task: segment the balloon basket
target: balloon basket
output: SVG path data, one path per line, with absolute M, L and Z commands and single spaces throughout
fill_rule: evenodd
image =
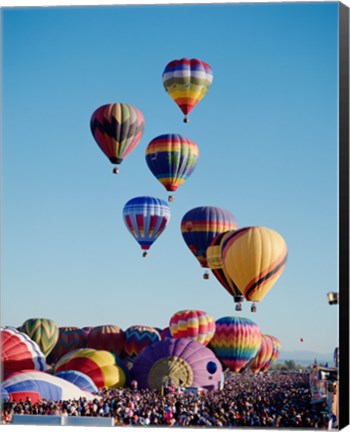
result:
M 113 173 L 115 174 L 119 174 L 119 169 L 120 168 L 116 167 L 113 169 Z
M 236 304 L 235 309 L 237 311 L 242 311 L 242 305 L 240 304 Z
M 142 255 L 143 258 L 147 257 L 148 253 L 147 251 L 144 251 Z
M 203 279 L 208 280 L 209 278 L 209 272 L 208 274 L 207 272 L 203 274 Z
M 169 195 L 168 200 L 168 202 L 173 202 L 174 201 L 174 197 L 171 195 Z
M 184 123 L 188 123 L 189 121 L 187 117 L 188 116 L 186 116 L 183 121 Z
M 254 303 L 251 307 L 251 312 L 254 313 L 257 311 L 257 308 L 255 304 Z

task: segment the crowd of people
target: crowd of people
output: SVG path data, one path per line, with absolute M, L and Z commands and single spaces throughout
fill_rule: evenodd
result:
M 229 373 L 225 379 L 225 384 L 222 390 L 209 391 L 198 394 L 182 390 L 167 388 L 160 390 L 148 390 L 133 388 L 101 389 L 100 398 L 89 401 L 84 399 L 55 402 L 43 400 L 34 404 L 29 400 L 17 402 L 4 402 L 2 415 L 3 423 L 9 423 L 14 414 L 27 414 L 113 417 L 115 426 L 143 425 L 148 426 L 162 425 L 183 427 L 190 426 L 219 427 L 235 427 L 310 428 L 328 429 L 329 416 L 326 404 L 312 405 L 309 384 L 309 377 L 307 373 L 241 374 Z

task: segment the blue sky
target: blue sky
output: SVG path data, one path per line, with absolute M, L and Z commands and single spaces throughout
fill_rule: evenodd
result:
M 31 317 L 51 317 L 59 326 L 115 324 L 124 329 L 133 324 L 166 327 L 172 314 L 181 309 L 202 309 L 217 318 L 236 314 L 232 300 L 213 276 L 208 282 L 202 279 L 203 271 L 183 241 L 180 229 L 181 217 L 192 208 L 204 205 L 223 207 L 235 214 L 239 226 L 262 225 L 276 230 L 285 238 L 290 253 L 284 273 L 253 315 L 246 303 L 240 315 L 254 320 L 265 333 L 279 337 L 285 350 L 310 350 L 331 354 L 338 344 L 337 307 L 327 305 L 326 292 L 338 290 L 337 137 L 338 98 L 337 93 L 337 3 L 317 3 L 125 6 L 108 6 L 6 9 L 2 11 L 3 28 L 2 261 L 2 324 L 18 326 Z M 124 226 L 121 209 L 130 198 L 142 195 L 151 195 L 166 199 L 168 194 L 148 170 L 144 155 L 148 142 L 162 133 L 180 133 L 196 142 L 201 153 L 195 172 L 175 194 L 169 226 L 153 246 L 147 259 L 143 259 L 138 245 Z M 89 126 L 91 114 L 101 105 L 113 102 L 131 103 L 143 112 L 146 124 L 143 137 L 138 146 L 123 162 L 118 177 L 112 174 L 112 166 L 93 139 Z M 207 95 L 193 110 L 188 125 L 182 122 L 183 114 L 164 91 L 161 75 L 167 62 L 181 57 L 198 58 L 210 64 L 214 74 L 213 84 Z

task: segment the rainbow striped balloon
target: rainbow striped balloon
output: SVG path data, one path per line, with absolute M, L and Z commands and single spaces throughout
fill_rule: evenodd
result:
M 268 364 L 272 356 L 273 350 L 273 345 L 272 340 L 268 336 L 263 334 L 262 339 L 261 346 L 257 354 L 249 366 L 250 370 L 255 374 L 256 374 L 264 369 Z
M 181 230 L 183 238 L 188 247 L 198 260 L 201 266 L 206 268 L 208 267 L 206 251 L 213 239 L 220 233 L 237 229 L 237 223 L 233 214 L 225 209 L 211 206 L 204 206 L 191 209 L 183 216 L 181 223 Z
M 266 372 L 277 360 L 279 358 L 281 347 L 281 342 L 276 337 L 269 335 L 264 335 L 272 341 L 273 348 L 272 353 L 270 358 L 266 364 L 261 370 L 262 372 Z
M 46 358 L 56 345 L 59 335 L 59 328 L 53 320 L 44 318 L 32 318 L 25 321 L 20 328 L 20 331 L 27 334 L 33 341 L 37 343 Z
M 252 321 L 250 319 L 238 317 L 224 317 L 216 320 L 216 330 L 214 336 L 211 341 L 209 346 L 217 356 L 231 371 L 238 372 L 247 365 L 249 361 L 253 359 L 256 355 L 261 346 L 262 336 L 260 328 Z
M 183 58 L 181 59 L 172 61 L 167 64 L 162 74 L 163 84 L 169 95 L 174 101 L 185 115 L 184 121 L 187 122 L 187 116 L 197 103 L 207 94 L 208 90 L 212 83 L 213 79 L 213 73 L 211 67 L 206 63 L 197 59 L 191 59 Z
M 206 346 L 210 341 L 214 335 L 215 331 L 215 323 L 214 318 L 205 312 L 198 310 L 184 310 L 177 312 L 171 317 L 169 325 L 171 336 L 176 339 L 179 338 L 189 338 Z
M 199 150 L 195 142 L 178 134 L 166 134 L 155 137 L 149 144 L 146 149 L 146 161 L 150 170 L 167 191 L 176 191 L 178 187 L 182 185 L 193 172 L 196 166 L 199 155 Z
M 282 236 L 272 229 L 264 227 L 245 227 L 234 232 L 225 238 L 222 247 L 222 253 L 224 265 L 230 277 L 234 283 L 248 301 L 261 301 L 279 278 L 285 268 L 287 260 L 287 246 L 285 241 Z
M 137 325 L 133 325 L 126 329 L 124 333 L 125 339 L 124 347 L 124 351 L 128 356 L 133 357 L 139 355 L 145 347 L 146 347 L 157 341 L 161 340 L 159 332 L 153 328 L 148 326 Z

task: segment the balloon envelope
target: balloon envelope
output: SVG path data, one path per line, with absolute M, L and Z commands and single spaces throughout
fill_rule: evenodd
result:
M 176 339 L 186 337 L 203 344 L 204 346 L 208 344 L 212 338 L 215 332 L 215 322 L 213 317 L 203 311 L 197 310 L 184 310 L 177 312 L 171 317 L 169 325 L 171 336 Z
M 148 145 L 146 149 L 146 161 L 150 170 L 167 191 L 176 191 L 178 187 L 182 185 L 192 173 L 196 166 L 199 155 L 199 150 L 197 146 L 193 141 L 178 134 L 165 134 L 154 138 Z
M 136 108 L 129 104 L 117 103 L 112 104 L 107 104 L 100 107 L 93 113 L 90 123 L 91 132 L 95 140 L 103 152 L 113 164 L 120 164 L 126 156 L 128 156 L 137 145 L 141 139 L 144 129 L 144 118 L 142 113 Z
M 273 351 L 273 344 L 271 339 L 266 335 L 262 334 L 262 338 L 261 345 L 258 352 L 249 366 L 250 370 L 255 374 L 263 370 L 268 364 L 271 358 Z
M 151 327 L 147 326 L 137 325 L 133 325 L 125 330 L 125 340 L 124 351 L 128 356 L 133 357 L 139 355 L 145 347 L 151 345 L 151 344 L 160 340 L 160 335 L 157 330 Z
M 87 391 L 91 393 L 98 393 L 98 389 L 91 378 L 87 375 L 79 371 L 73 370 L 67 370 L 59 372 L 58 372 L 54 375 L 68 381 L 74 384 L 81 389 Z
M 71 353 L 68 353 L 59 360 L 55 366 L 55 373 L 70 370 L 75 370 L 83 373 L 89 376 L 98 388 L 107 387 L 123 387 L 126 383 L 126 375 L 123 369 L 120 365 L 121 361 L 117 363 L 114 355 L 108 351 L 86 348 L 72 351 Z
M 216 330 L 209 346 L 220 360 L 232 371 L 238 372 L 243 368 L 256 356 L 261 345 L 262 335 L 260 329 L 254 322 L 249 319 L 241 317 L 224 317 L 216 320 Z
M 1 330 L 1 359 L 2 367 L 4 372 L 26 369 L 32 369 L 44 371 L 47 367 L 45 357 L 37 343 L 32 340 L 27 334 L 21 332 L 14 328 L 2 327 Z
M 236 297 L 241 297 L 240 301 L 244 300 L 242 294 L 229 275 L 224 265 L 222 257 L 222 246 L 224 243 L 226 236 L 232 234 L 234 230 L 232 231 L 224 232 L 217 235 L 212 241 L 206 251 L 208 266 L 217 279 L 220 283 L 231 296 Z
M 123 217 L 126 227 L 139 244 L 142 250 L 148 250 L 150 247 L 164 230 L 170 218 L 170 209 L 167 203 L 163 200 L 155 197 L 141 196 L 129 200 L 125 205 L 123 209 Z
M 87 336 L 87 345 L 89 348 L 93 348 L 97 350 L 105 350 L 110 352 L 118 356 L 121 354 L 124 348 L 124 332 L 121 328 L 116 325 L 110 324 L 112 325 L 102 325 L 94 327 L 91 329 Z
M 88 400 L 92 400 L 98 396 L 82 390 L 75 385 L 63 379 L 41 371 L 29 371 L 25 370 L 15 372 L 5 375 L 5 379 L 1 386 L 11 395 L 11 393 L 25 392 L 35 392 L 40 394 L 41 398 L 48 400 L 58 401 L 72 399 L 78 399 L 84 397 Z
M 85 348 L 87 345 L 87 333 L 83 329 L 76 327 L 59 327 L 59 336 L 57 342 L 55 346 L 51 352 L 48 357 L 48 361 L 52 361 L 55 362 L 61 357 L 70 351 L 80 348 Z
M 185 387 L 201 387 L 209 389 L 219 389 L 221 384 L 222 374 L 222 368 L 219 361 L 211 350 L 199 343 L 187 338 L 173 339 L 157 342 L 150 346 L 144 349 L 142 353 L 136 358 L 131 372 L 139 387 L 144 388 L 158 389 L 165 385 L 179 385 Z
M 206 94 L 213 81 L 213 73 L 211 67 L 206 63 L 198 59 L 191 59 L 183 58 L 176 60 L 170 61 L 166 66 L 162 74 L 163 84 L 169 95 L 174 101 L 185 115 L 187 116 L 196 105 Z
M 206 251 L 213 239 L 220 233 L 232 230 L 237 229 L 237 223 L 233 214 L 225 209 L 211 206 L 204 206 L 191 209 L 183 216 L 181 223 L 181 230 L 183 238 L 188 247 L 198 260 L 202 267 L 208 267 Z
M 26 320 L 20 328 L 20 330 L 28 335 L 31 339 L 37 343 L 44 354 L 47 357 L 49 353 L 53 350 L 54 346 L 55 346 L 59 336 L 59 331 L 58 327 L 54 321 L 49 319 L 43 318 L 32 318 L 27 320 Z
M 247 300 L 258 302 L 262 300 L 275 283 L 282 273 L 286 265 L 287 259 L 287 246 L 285 241 L 282 236 L 275 231 L 265 227 L 246 227 L 238 230 L 226 237 L 222 248 L 222 252 L 224 265 L 231 279 Z

